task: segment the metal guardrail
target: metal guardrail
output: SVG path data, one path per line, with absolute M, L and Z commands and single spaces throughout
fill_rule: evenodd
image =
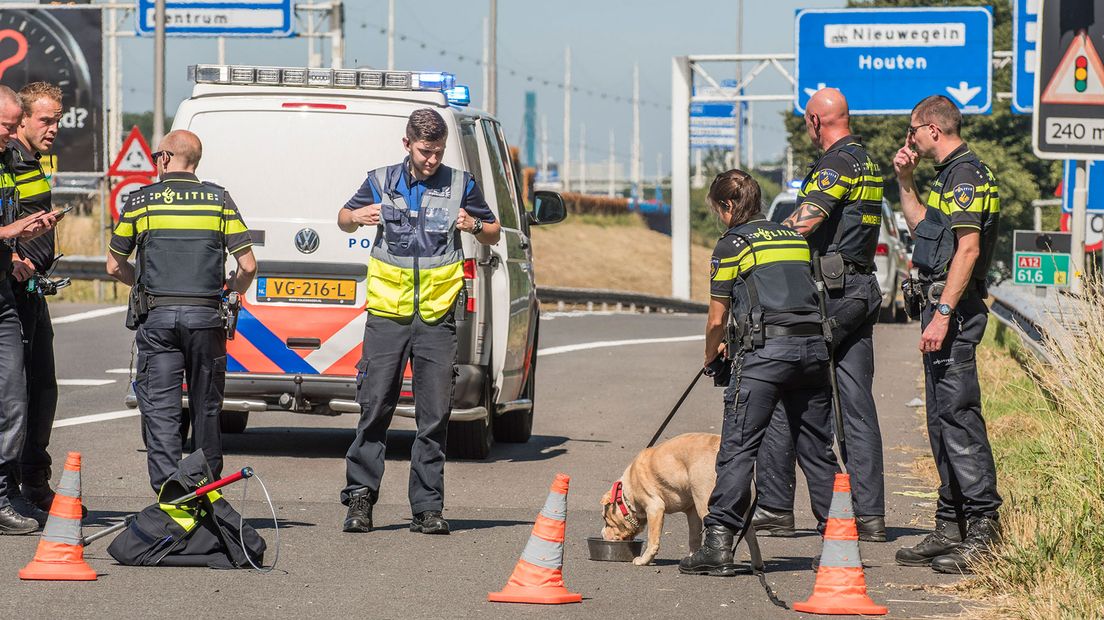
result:
M 1077 297 L 1061 293 L 1052 288 L 1047 289 L 1045 295 L 1035 295 L 1031 288 L 1004 283 L 989 290 L 992 299 L 991 312 L 999 321 L 1019 334 L 1023 342 L 1036 356 L 1048 362 L 1054 361 L 1044 342 L 1078 337 L 1083 328 L 1078 317 L 1084 315 L 1083 302 Z
M 705 303 L 666 297 L 613 290 L 554 287 L 538 287 L 537 294 L 542 303 L 557 303 L 565 309 L 569 304 L 574 306 L 585 305 L 588 310 L 611 310 L 621 311 L 706 313 L 709 307 Z
M 705 303 L 625 291 L 597 289 L 550 287 L 538 287 L 537 294 L 541 302 L 557 304 L 563 309 L 570 307 L 584 306 L 589 310 L 605 310 L 638 312 L 671 312 L 704 313 L 709 309 Z M 77 280 L 107 280 L 105 258 L 96 256 L 62 256 L 53 274 L 58 277 L 67 277 Z

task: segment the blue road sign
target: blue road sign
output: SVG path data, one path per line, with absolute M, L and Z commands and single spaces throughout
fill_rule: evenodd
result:
M 1038 36 L 1038 20 L 1039 0 L 1016 0 L 1013 4 L 1013 48 L 1012 109 L 1013 113 L 1028 114 L 1032 113 L 1034 96 L 1036 43 Z
M 710 103 L 692 103 L 690 107 L 690 129 L 691 149 L 735 148 L 736 138 L 736 103 Z
M 1087 161 L 1087 167 L 1088 186 L 1089 190 L 1087 205 L 1088 212 L 1104 213 L 1104 161 L 1099 162 Z M 1076 186 L 1075 177 L 1075 162 L 1071 160 L 1065 160 L 1063 168 L 1062 199 L 1062 212 L 1073 213 L 1073 206 L 1072 197 Z M 1092 192 L 1093 188 L 1097 188 L 1096 193 Z
M 801 10 L 797 12 L 795 29 L 796 69 L 795 100 L 797 113 L 802 114 L 811 95 L 825 86 L 839 88 L 847 98 L 851 114 L 908 114 L 917 102 L 929 95 L 940 94 L 950 97 L 964 113 L 985 114 L 991 112 L 992 84 L 992 15 L 988 7 L 953 8 Z
M 171 36 L 226 37 L 293 37 L 292 0 L 166 0 L 166 34 Z M 138 8 L 136 16 L 136 32 L 142 36 L 152 36 L 155 29 L 155 0 L 138 0 Z

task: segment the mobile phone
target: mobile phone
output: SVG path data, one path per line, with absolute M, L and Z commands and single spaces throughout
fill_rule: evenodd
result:
M 73 210 L 74 206 L 73 205 L 69 205 L 59 210 L 54 212 L 57 215 L 64 215 L 68 213 Z

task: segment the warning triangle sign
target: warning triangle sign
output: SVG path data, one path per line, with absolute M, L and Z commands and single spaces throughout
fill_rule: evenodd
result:
M 1084 30 L 1075 35 L 1045 90 L 1040 97 L 1041 103 L 1052 104 L 1104 105 L 1104 64 Z
M 136 125 L 134 126 L 124 141 L 120 150 L 109 169 L 109 176 L 155 175 L 156 171 L 149 146 Z

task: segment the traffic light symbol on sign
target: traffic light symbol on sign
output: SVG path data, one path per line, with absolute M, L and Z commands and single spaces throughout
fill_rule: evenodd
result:
M 1082 31 L 1075 35 L 1040 97 L 1041 103 L 1048 104 L 1098 105 L 1104 104 L 1104 64 L 1086 33 Z

